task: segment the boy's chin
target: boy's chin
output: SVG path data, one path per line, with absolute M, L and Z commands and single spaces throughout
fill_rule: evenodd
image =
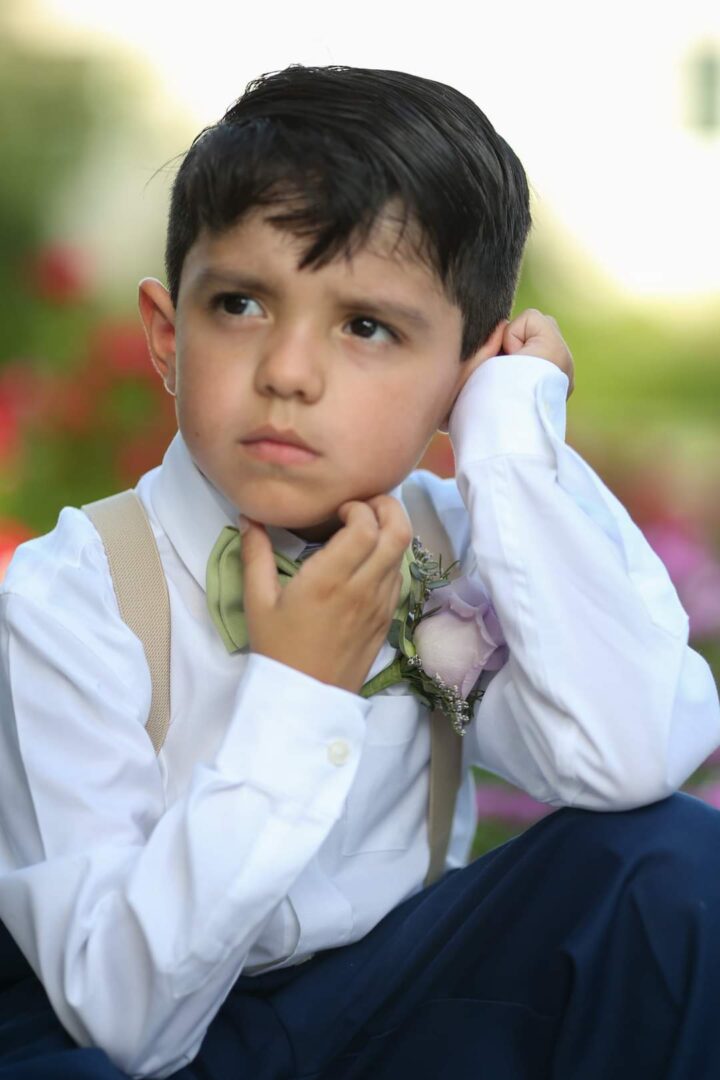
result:
M 331 519 L 314 525 L 296 525 L 298 526 L 284 525 L 283 527 L 309 543 L 325 542 L 341 528 L 343 524 L 335 514 Z
M 318 542 L 327 539 L 344 525 L 336 513 L 332 513 L 328 518 L 313 518 L 311 514 L 285 515 L 281 513 L 274 513 L 260 507 L 255 508 L 246 502 L 242 505 L 235 504 L 237 514 L 244 516 L 261 524 L 266 528 L 276 528 L 285 530 L 305 539 L 309 542 Z

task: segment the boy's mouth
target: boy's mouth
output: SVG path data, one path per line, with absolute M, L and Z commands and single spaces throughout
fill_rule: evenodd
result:
M 292 429 L 277 429 L 270 425 L 264 425 L 249 434 L 242 442 L 250 455 L 257 459 L 286 465 L 308 463 L 317 459 L 320 455 L 311 447 Z
M 249 441 L 243 439 L 243 444 L 250 455 L 261 460 L 284 464 L 297 464 L 308 463 L 317 459 L 319 455 L 313 451 L 286 442 L 264 439 Z
M 314 449 L 292 429 L 277 430 L 271 425 L 264 425 L 252 432 L 241 441 L 246 444 L 261 442 L 271 442 L 276 444 L 293 446 L 307 451 L 314 454 Z

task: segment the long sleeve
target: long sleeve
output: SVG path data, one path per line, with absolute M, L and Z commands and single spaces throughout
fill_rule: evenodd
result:
M 474 372 L 456 402 L 449 431 L 456 459 L 456 482 L 469 517 L 470 536 L 465 569 L 479 579 L 492 601 L 509 647 L 509 661 L 492 677 L 467 735 L 467 759 L 500 775 L 545 803 L 603 810 L 625 809 L 659 800 L 676 790 L 720 742 L 720 711 L 717 688 L 707 661 L 688 645 L 688 620 L 664 565 L 621 504 L 579 454 L 564 442 L 567 376 L 549 361 L 531 355 L 493 357 Z
M 370 702 L 252 653 L 238 682 L 233 714 L 217 755 L 196 764 L 188 790 L 166 807 L 161 767 L 144 729 L 150 698 L 149 675 L 140 644 L 119 617 L 98 550 L 81 545 L 64 561 L 76 584 L 62 608 L 55 581 L 43 599 L 13 593 L 11 584 L 0 596 L 0 813 L 0 914 L 40 977 L 63 1024 L 81 1045 L 101 1045 L 122 1070 L 132 1075 L 166 1076 L 194 1058 L 208 1025 L 242 968 L 254 939 L 338 820 L 358 765 Z M 38 571 L 45 539 L 28 546 L 27 570 Z M 69 537 L 71 521 L 66 509 L 60 520 Z M 20 571 L 12 580 L 30 581 L 19 558 Z

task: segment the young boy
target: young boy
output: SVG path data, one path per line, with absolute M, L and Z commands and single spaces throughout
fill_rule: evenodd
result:
M 553 320 L 533 310 L 508 321 L 530 218 L 526 177 L 517 158 L 473 102 L 449 86 L 395 71 L 295 65 L 254 82 L 220 122 L 197 137 L 174 180 L 166 252 L 168 289 L 151 277 L 140 283 L 139 304 L 152 359 L 176 403 L 179 430 L 161 463 L 135 489 L 149 518 L 168 586 L 171 617 L 171 723 L 158 755 L 146 731 L 153 686 L 143 645 L 121 617 L 103 542 L 83 510 L 66 506 L 52 532 L 18 548 L 0 595 L 0 917 L 8 931 L 0 1006 L 0 1079 L 76 1077 L 331 1078 L 694 1078 L 720 1076 L 715 1003 L 720 986 L 720 813 L 677 789 L 720 741 L 718 693 L 707 663 L 687 645 L 688 621 L 664 567 L 618 501 L 563 437 L 573 362 Z M 507 661 L 490 678 L 463 737 L 463 774 L 444 873 L 427 888 L 430 710 L 403 680 L 368 698 L 359 692 L 398 653 L 387 637 L 401 594 L 403 560 L 414 535 L 401 487 L 411 473 L 422 484 L 464 573 L 490 597 L 508 648 Z M 517 838 L 466 865 L 473 832 L 472 764 L 493 770 L 558 809 Z M 243 580 L 244 640 L 229 642 L 208 590 L 220 540 L 247 523 L 230 589 Z M 436 429 L 449 431 L 456 458 L 455 480 L 415 468 Z M 300 564 L 281 585 L 274 551 Z

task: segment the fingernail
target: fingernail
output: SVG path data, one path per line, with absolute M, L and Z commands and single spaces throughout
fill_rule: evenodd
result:
M 249 527 L 249 523 L 247 519 L 241 517 L 238 519 L 239 523 L 239 531 L 240 535 L 244 535 L 248 531 Z

